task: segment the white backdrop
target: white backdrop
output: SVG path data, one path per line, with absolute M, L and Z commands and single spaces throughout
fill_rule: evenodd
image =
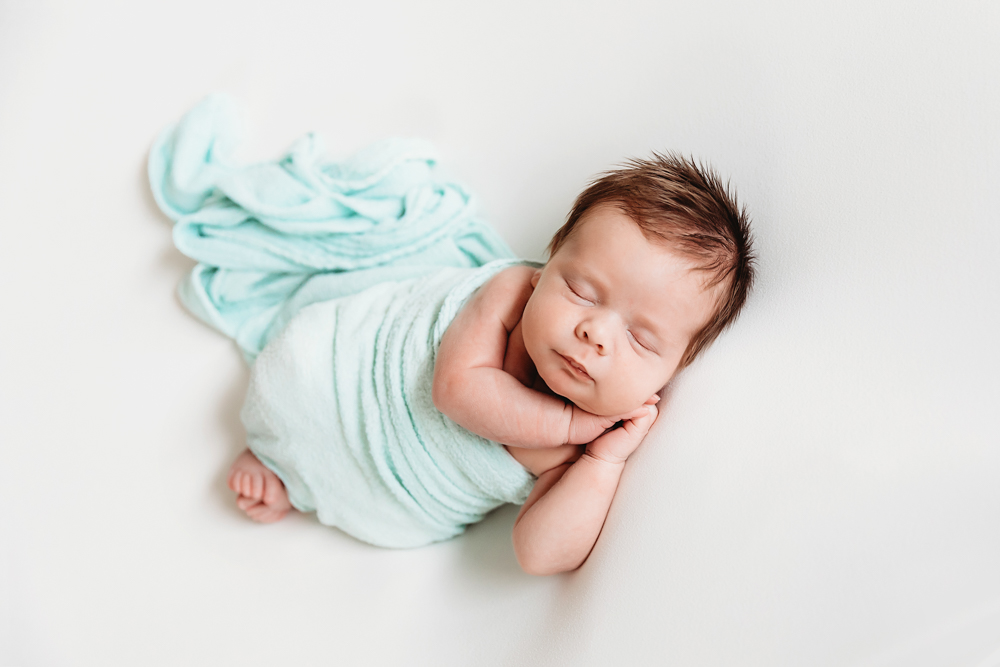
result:
M 616 2 L 255 2 L 184 0 L 162 3 L 4 0 L 0 13 L 0 665 L 746 665 L 871 666 L 1000 665 L 1000 355 L 995 344 L 1000 316 L 1000 4 L 984 2 Z M 145 186 L 145 153 L 157 132 L 215 89 L 243 100 L 254 131 L 247 159 L 272 158 L 305 131 L 319 130 L 336 157 L 386 135 L 416 135 L 436 142 L 448 171 L 480 195 L 480 209 L 521 255 L 536 258 L 589 177 L 626 157 L 670 148 L 709 161 L 733 183 L 755 219 L 762 279 L 743 319 L 673 385 L 658 424 L 630 463 L 599 543 L 581 571 L 544 580 L 520 574 L 508 540 L 515 509 L 503 509 L 455 541 L 405 553 L 370 548 L 300 515 L 273 526 L 255 526 L 238 513 L 224 484 L 228 463 L 242 447 L 238 412 L 248 374 L 231 344 L 183 313 L 172 292 L 190 262 L 178 254 Z

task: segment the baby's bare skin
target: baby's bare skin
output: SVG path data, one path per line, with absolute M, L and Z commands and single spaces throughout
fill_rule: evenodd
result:
M 626 462 L 657 418 L 657 393 L 673 375 L 693 335 L 703 327 L 714 310 L 715 294 L 704 289 L 704 277 L 666 246 L 648 241 L 635 224 L 614 205 L 601 204 L 586 212 L 575 231 L 542 270 L 522 266 L 506 269 L 483 286 L 448 328 L 437 354 L 433 391 L 435 407 L 457 423 L 484 438 L 505 444 L 512 456 L 539 478 L 515 522 L 513 540 L 518 559 L 527 573 L 546 574 L 576 569 L 587 558 L 599 535 Z M 228 485 L 239 494 L 237 503 L 254 521 L 276 522 L 291 509 L 282 482 L 247 450 L 233 465 Z
M 263 523 L 272 523 L 280 520 L 292 509 L 285 487 L 279 478 L 261 462 L 257 458 L 250 450 L 244 450 L 231 466 L 228 481 L 228 487 L 237 493 L 237 506 L 253 520 Z
M 438 352 L 433 389 L 436 408 L 464 427 L 486 438 L 506 444 L 511 454 L 539 477 L 514 525 L 514 547 L 523 569 L 536 575 L 573 570 L 585 561 L 599 536 L 626 460 L 643 439 L 657 415 L 655 394 L 674 374 L 693 336 L 706 324 L 715 309 L 716 291 L 705 289 L 705 275 L 664 244 L 649 241 L 635 223 L 613 204 L 600 204 L 586 211 L 577 227 L 542 270 L 515 267 L 500 274 L 479 291 L 447 330 Z M 619 420 L 623 427 L 604 432 Z

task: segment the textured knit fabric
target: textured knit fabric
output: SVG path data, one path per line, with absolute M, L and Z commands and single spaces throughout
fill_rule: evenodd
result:
M 484 439 L 464 429 L 435 409 L 430 396 L 435 354 L 444 331 L 475 288 L 512 262 L 501 260 L 478 269 L 444 269 L 413 281 L 381 283 L 355 296 L 314 304 L 304 309 L 261 353 L 253 368 L 250 387 L 242 415 L 250 449 L 284 481 L 293 505 L 303 511 L 316 511 L 321 523 L 336 526 L 366 542 L 389 547 L 412 547 L 452 537 L 502 503 L 524 503 L 534 479 L 501 445 Z
M 230 99 L 213 95 L 161 135 L 150 153 L 149 177 L 156 202 L 173 221 L 176 246 L 199 263 L 180 287 L 181 300 L 196 316 L 234 339 L 253 366 L 249 393 L 242 413 L 251 450 L 284 481 L 294 506 L 369 543 L 392 547 L 413 547 L 452 537 L 502 503 L 525 501 L 534 478 L 499 445 L 463 429 L 435 409 L 430 397 L 434 358 L 443 333 L 473 292 L 498 271 L 517 262 L 508 248 L 489 226 L 474 217 L 468 192 L 435 176 L 433 151 L 422 141 L 385 140 L 339 164 L 325 159 L 316 136 L 305 136 L 281 160 L 244 166 L 232 157 L 238 145 L 239 117 Z
M 324 157 L 321 139 L 311 134 L 299 139 L 282 159 L 243 166 L 234 156 L 240 146 L 241 120 L 234 101 L 223 95 L 213 95 L 194 108 L 176 125 L 166 129 L 151 148 L 148 169 L 153 196 L 164 213 L 174 221 L 174 241 L 181 252 L 200 262 L 178 289 L 184 305 L 198 317 L 235 340 L 250 361 L 305 304 L 357 293 L 379 282 L 417 277 L 442 267 L 476 267 L 496 259 L 515 256 L 490 226 L 474 216 L 472 196 L 460 185 L 442 179 L 434 172 L 435 152 L 425 141 L 396 139 L 380 141 L 339 164 Z

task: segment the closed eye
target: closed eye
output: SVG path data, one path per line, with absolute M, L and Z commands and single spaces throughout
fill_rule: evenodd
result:
M 589 299 L 581 294 L 567 281 L 566 284 L 571 293 L 579 299 L 587 304 L 591 304 L 596 303 L 591 299 Z
M 630 330 L 627 333 L 630 339 L 644 349 L 650 352 L 654 352 L 655 351 L 651 348 L 641 340 L 634 335 Z

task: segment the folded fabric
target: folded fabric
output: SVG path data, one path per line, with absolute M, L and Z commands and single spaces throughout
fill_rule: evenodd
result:
M 234 339 L 253 366 L 249 392 L 242 414 L 251 450 L 284 481 L 293 506 L 372 544 L 393 547 L 413 547 L 454 536 L 503 502 L 523 503 L 534 479 L 503 447 L 459 427 L 432 406 L 431 389 L 435 354 L 445 330 L 474 291 L 497 272 L 517 261 L 496 232 L 473 215 L 470 195 L 462 188 L 435 176 L 433 152 L 423 141 L 384 141 L 340 164 L 323 159 L 317 138 L 305 137 L 280 161 L 241 167 L 232 159 L 238 117 L 230 99 L 213 95 L 161 135 L 150 153 L 149 176 L 156 202 L 175 221 L 174 240 L 180 250 L 200 262 L 180 288 L 182 301 L 194 314 Z
M 319 520 L 378 546 L 413 547 L 452 537 L 502 503 L 524 503 L 534 479 L 501 445 L 481 438 L 463 428 L 435 409 L 430 395 L 436 349 L 447 326 L 477 287 L 513 261 L 501 260 L 477 269 L 443 269 L 416 280 L 381 283 L 357 295 L 309 305 L 269 344 L 256 360 L 242 417 L 248 433 L 248 447 L 285 482 L 292 504 L 301 511 L 316 511 Z
M 426 141 L 395 139 L 380 141 L 339 164 L 324 157 L 321 140 L 313 133 L 297 141 L 283 159 L 241 166 L 233 157 L 240 144 L 240 116 L 236 104 L 227 96 L 219 94 L 208 97 L 177 124 L 164 130 L 150 151 L 148 170 L 153 196 L 164 213 L 174 221 L 174 241 L 180 251 L 200 262 L 178 289 L 183 303 L 196 316 L 234 339 L 251 361 L 305 304 L 357 293 L 379 282 L 417 277 L 442 266 L 471 267 L 514 255 L 493 229 L 474 215 L 472 197 L 461 185 L 440 179 L 434 172 L 435 152 Z

